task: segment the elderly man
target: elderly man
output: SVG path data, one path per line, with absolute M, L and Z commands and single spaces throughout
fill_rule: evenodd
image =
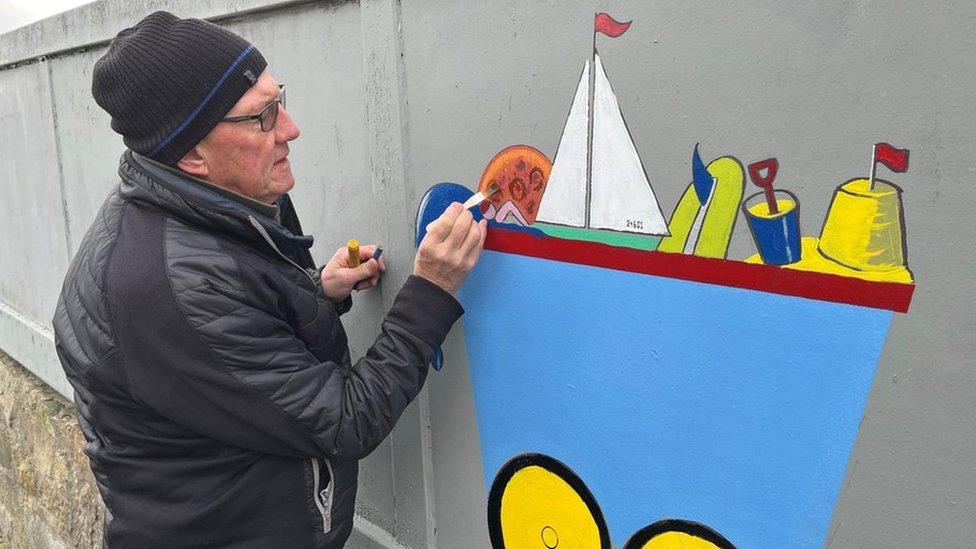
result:
M 295 185 L 288 160 L 289 144 L 300 132 L 285 108 L 285 90 L 267 70 L 262 54 L 242 38 L 208 23 L 157 12 L 118 34 L 94 69 L 92 89 L 96 102 L 108 112 L 128 148 L 119 165 L 120 185 L 106 199 L 69 268 L 54 320 L 57 351 L 74 390 L 79 420 L 87 441 L 86 452 L 107 509 L 106 543 L 120 547 L 230 546 L 239 547 L 341 547 L 352 528 L 359 459 L 370 453 L 389 433 L 403 410 L 422 388 L 430 359 L 462 311 L 453 295 L 479 257 L 487 228 L 456 204 L 432 224 L 418 252 L 413 273 L 404 284 L 365 357 L 352 365 L 340 315 L 349 309 L 351 290 L 376 286 L 385 264 L 372 258 L 373 246 L 361 247 L 362 265 L 352 268 L 344 247 L 317 270 L 309 251 L 313 237 L 304 235 L 287 193 Z

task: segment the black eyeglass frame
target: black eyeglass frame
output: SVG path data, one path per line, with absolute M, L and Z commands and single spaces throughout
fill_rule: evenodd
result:
M 278 97 L 267 105 L 257 114 L 221 118 L 221 122 L 228 122 L 235 123 L 256 120 L 260 121 L 262 131 L 267 132 L 273 130 L 276 125 L 279 110 L 278 105 L 285 107 L 285 84 L 278 84 L 279 93 Z

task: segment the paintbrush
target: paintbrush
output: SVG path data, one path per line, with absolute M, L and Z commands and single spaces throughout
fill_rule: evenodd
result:
M 479 191 L 463 203 L 462 208 L 465 210 L 479 205 L 501 190 L 497 183 L 493 183 L 484 191 Z

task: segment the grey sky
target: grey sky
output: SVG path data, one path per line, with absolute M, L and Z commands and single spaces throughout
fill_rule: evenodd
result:
M 10 31 L 29 24 L 33 22 L 71 9 L 77 6 L 91 2 L 93 0 L 0 0 L 0 34 Z

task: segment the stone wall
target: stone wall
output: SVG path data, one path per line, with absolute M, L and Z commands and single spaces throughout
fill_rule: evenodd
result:
M 0 548 L 97 547 L 101 545 L 104 509 L 83 450 L 85 443 L 70 403 L 0 350 Z

